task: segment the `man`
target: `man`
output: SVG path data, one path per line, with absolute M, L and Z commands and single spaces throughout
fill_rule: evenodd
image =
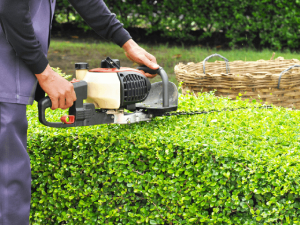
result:
M 0 0 L 0 107 L 0 225 L 29 225 L 31 176 L 29 157 L 26 150 L 27 132 L 26 105 L 32 104 L 34 99 L 38 100 L 47 92 L 52 102 L 52 109 L 66 109 L 72 106 L 76 96 L 72 85 L 52 70 L 46 57 L 48 49 L 51 25 L 55 6 L 55 0 Z M 124 49 L 128 58 L 140 64 L 144 64 L 153 69 L 159 69 L 155 58 L 137 45 L 113 14 L 107 8 L 103 0 L 68 0 L 84 19 L 99 35 L 116 43 Z

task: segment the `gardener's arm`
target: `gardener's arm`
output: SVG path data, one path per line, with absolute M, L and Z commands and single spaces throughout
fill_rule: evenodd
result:
M 37 74 L 43 72 L 47 65 L 48 61 L 42 51 L 41 45 L 36 38 L 32 24 L 29 8 L 29 0 L 0 0 L 0 21 L 2 28 L 7 40 L 15 51 L 18 56 L 23 60 L 34 74 Z
M 107 7 L 103 0 L 86 0 L 82 1 L 78 0 L 69 0 L 69 1 L 86 22 L 94 29 L 96 33 L 107 40 L 111 40 L 117 44 L 125 50 L 127 57 L 133 61 L 147 66 L 152 69 L 158 69 L 159 67 L 156 62 L 156 58 L 147 52 L 133 41 L 130 35 L 123 27 L 119 20 L 117 20 L 115 14 L 111 13 Z
M 41 86 L 50 97 L 52 102 L 52 109 L 61 108 L 65 109 L 70 107 L 76 99 L 76 96 L 72 85 L 66 80 L 52 70 L 48 63 L 48 61 L 44 54 L 40 43 L 36 38 L 31 19 L 29 4 L 29 0 L 0 0 L 0 23 L 7 40 L 20 58 L 36 76 Z

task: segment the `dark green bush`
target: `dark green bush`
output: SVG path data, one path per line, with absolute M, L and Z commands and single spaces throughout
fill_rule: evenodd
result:
M 248 0 L 229 0 L 231 1 L 209 0 L 194 1 L 188 0 L 164 0 L 160 1 L 148 0 L 128 0 L 124 1 L 113 0 L 111 1 L 105 1 L 113 13 L 114 12 L 126 28 L 133 27 L 146 27 L 149 34 L 159 30 L 162 36 L 166 36 L 174 38 L 180 41 L 200 41 L 215 34 L 223 33 L 228 40 L 231 47 L 238 46 L 252 46 L 264 45 L 279 49 L 286 47 L 295 49 L 299 48 L 300 40 L 298 33 L 300 28 L 300 12 L 298 9 L 300 5 L 300 1 L 278 0 L 268 0 L 262 1 Z M 88 27 L 70 6 L 67 0 L 58 0 L 57 12 L 56 17 L 57 21 L 73 21 L 77 22 L 79 26 L 88 29 Z
M 218 98 L 210 94 L 200 94 L 198 98 L 189 95 L 180 97 L 180 111 L 232 108 L 246 106 L 251 108 L 242 110 L 191 116 L 182 116 L 155 118 L 152 122 L 127 125 L 104 125 L 65 129 L 46 128 L 38 123 L 36 106 L 28 107 L 29 128 L 28 139 L 28 146 L 32 167 L 31 225 L 53 224 L 226 224 L 300 224 L 300 175 L 299 157 L 300 147 L 299 122 L 300 112 L 281 108 L 265 109 L 254 108 L 255 104 L 240 100 L 234 101 L 224 98 Z M 59 117 L 57 111 L 49 117 Z

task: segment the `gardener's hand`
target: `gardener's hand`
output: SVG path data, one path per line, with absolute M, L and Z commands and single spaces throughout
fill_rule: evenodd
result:
M 158 65 L 155 57 L 146 51 L 142 48 L 135 42 L 131 39 L 130 39 L 122 46 L 125 51 L 126 56 L 132 61 L 135 62 L 140 65 L 144 65 L 150 68 L 150 69 L 157 70 L 159 67 L 159 65 Z M 145 73 L 146 77 L 151 78 L 155 77 L 157 75 L 148 74 L 150 73 Z
M 68 81 L 62 77 L 57 73 L 53 71 L 49 65 L 47 65 L 46 69 L 40 74 L 36 74 L 36 76 L 42 89 L 47 93 L 51 100 L 52 104 L 52 105 L 51 109 L 54 110 L 58 108 L 64 109 L 68 109 L 72 106 L 74 101 L 76 101 L 76 96 L 73 85 Z

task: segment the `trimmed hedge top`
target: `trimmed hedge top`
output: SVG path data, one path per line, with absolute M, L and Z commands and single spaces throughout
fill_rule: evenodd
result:
M 254 108 L 260 104 L 240 100 L 232 101 L 226 98 L 217 98 L 211 93 L 201 93 L 198 98 L 191 95 L 179 96 L 179 111 L 207 110 L 228 108 L 249 107 L 248 109 L 190 116 L 159 117 L 148 123 L 124 125 L 104 125 L 63 129 L 48 128 L 38 123 L 36 106 L 28 106 L 29 129 L 28 136 L 28 146 L 32 167 L 32 181 L 31 224 L 176 224 L 300 224 L 299 198 L 300 190 L 300 170 L 299 161 L 300 143 L 299 126 L 300 112 L 276 107 L 270 109 Z M 53 117 L 58 117 L 58 111 L 54 111 Z

